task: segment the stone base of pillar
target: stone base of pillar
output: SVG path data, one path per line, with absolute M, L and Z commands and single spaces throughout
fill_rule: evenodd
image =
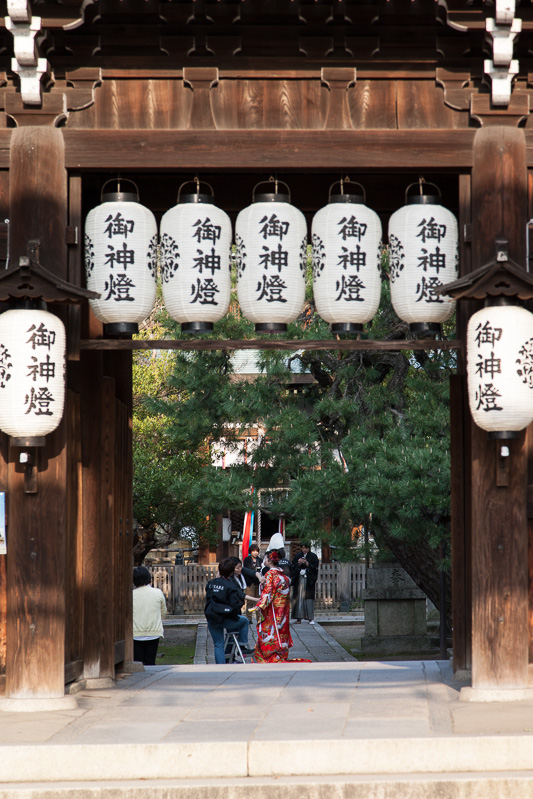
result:
M 110 677 L 101 677 L 99 678 L 85 678 L 85 690 L 96 690 L 108 688 L 111 688 L 115 686 L 115 681 Z
M 511 689 L 495 688 L 483 689 L 468 687 L 463 687 L 460 691 L 459 700 L 466 702 L 476 702 L 480 703 L 499 702 L 510 702 L 528 700 L 533 699 L 533 688 L 509 688 Z
M 145 671 L 144 665 L 138 661 L 127 661 L 120 665 L 117 669 L 117 674 L 132 673 L 142 672 Z
M 77 709 L 78 705 L 77 700 L 74 696 L 62 696 L 64 697 L 40 698 L 20 698 L 0 697 L 0 711 L 7 712 L 45 712 Z

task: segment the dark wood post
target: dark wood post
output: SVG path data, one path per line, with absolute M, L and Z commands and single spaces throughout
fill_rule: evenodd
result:
M 488 440 L 488 435 L 471 421 L 472 605 L 472 688 L 465 698 L 481 699 L 484 693 L 495 698 L 519 698 L 528 683 L 528 557 L 526 496 L 527 468 L 525 432 L 518 439 L 503 442 L 510 447 L 509 485 L 497 485 L 497 465 L 500 442 Z M 476 268 L 493 258 L 495 237 L 502 233 L 509 241 L 510 258 L 526 266 L 527 179 L 525 138 L 523 130 L 505 127 L 491 127 L 477 131 L 474 143 L 472 182 L 472 268 Z
M 15 709 L 76 706 L 75 698 L 64 696 L 65 674 L 65 585 L 66 489 L 67 460 L 66 449 L 66 426 L 63 421 L 56 431 L 46 438 L 46 445 L 38 450 L 37 493 L 24 493 L 24 469 L 18 462 L 18 450 L 9 449 L 8 478 L 8 547 L 6 673 L 6 706 Z M 12 131 L 9 190 L 10 250 L 11 263 L 17 263 L 20 256 L 25 255 L 29 238 L 39 239 L 41 263 L 62 278 L 66 278 L 67 175 L 64 166 L 64 147 L 61 130 L 45 127 L 26 127 Z

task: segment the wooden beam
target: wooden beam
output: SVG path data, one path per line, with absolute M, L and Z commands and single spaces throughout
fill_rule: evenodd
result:
M 264 339 L 234 340 L 225 339 L 189 340 L 140 340 L 118 339 L 85 339 L 80 342 L 80 350 L 168 350 L 175 349 L 187 351 L 196 350 L 252 350 L 257 349 L 294 351 L 298 350 L 377 351 L 448 350 L 460 350 L 461 342 L 457 340 L 435 340 L 431 339 L 379 341 L 371 340 L 268 340 Z
M 370 169 L 429 169 L 434 170 L 471 169 L 474 129 L 406 130 L 227 130 L 205 131 L 165 130 L 105 130 L 64 128 L 66 167 L 70 169 L 111 170 L 134 169 L 138 171 L 161 170 L 180 171 L 193 169 L 228 170 L 268 170 L 273 168 L 329 170 Z M 0 130 L 0 168 L 9 168 L 9 152 L 13 129 Z M 533 131 L 525 131 L 527 167 L 533 167 Z
M 141 171 L 160 169 L 176 171 L 198 169 L 235 170 L 266 170 L 277 168 L 328 170 L 417 168 L 433 170 L 471 167 L 474 130 L 328 130 L 164 130 L 64 130 L 67 168 L 106 169 L 133 169 Z
M 195 169 L 226 170 L 268 170 L 272 168 L 330 170 L 401 169 L 461 170 L 471 168 L 474 129 L 404 130 L 226 130 L 204 131 L 166 130 L 105 130 L 64 128 L 66 167 L 70 169 L 109 170 L 134 169 L 138 171 L 161 170 L 179 171 Z M 10 141 L 14 130 L 0 130 L 0 168 L 9 168 Z M 527 166 L 533 168 L 533 131 L 525 131 Z

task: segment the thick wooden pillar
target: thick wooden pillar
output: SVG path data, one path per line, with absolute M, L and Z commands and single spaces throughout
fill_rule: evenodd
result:
M 471 514 L 472 536 L 472 687 L 470 699 L 520 699 L 528 683 L 528 560 L 526 487 L 527 483 L 527 463 L 524 433 L 514 440 L 503 442 L 510 447 L 510 463 L 508 485 L 498 485 L 497 466 L 501 442 L 488 440 L 487 434 L 471 422 Z M 527 218 L 527 178 L 525 136 L 521 129 L 494 127 L 477 131 L 475 139 L 472 178 L 472 269 L 477 268 L 494 256 L 494 237 L 501 233 L 508 238 L 510 257 L 525 267 L 525 229 Z
M 46 446 L 37 449 L 37 493 L 25 493 L 24 468 L 18 461 L 19 449 L 9 448 L 7 535 L 9 548 L 7 578 L 6 693 L 5 705 L 14 709 L 76 706 L 74 698 L 64 696 L 65 672 L 65 550 L 67 457 L 66 452 L 66 426 L 63 421 L 54 433 L 46 437 Z M 13 130 L 11 141 L 9 203 L 11 264 L 17 263 L 20 256 L 25 255 L 28 238 L 40 240 L 41 262 L 60 277 L 66 278 L 67 185 L 62 134 L 59 129 L 28 127 Z
M 7 554 L 0 554 L 0 695 L 5 691 L 6 653 L 7 618 Z M 3 169 L 0 173 L 0 221 L 7 218 L 9 213 L 9 173 Z M 6 434 L 0 433 L 0 491 L 7 492 L 7 464 L 8 440 Z
M 133 453 L 132 430 L 133 401 L 132 394 L 132 352 L 115 352 L 108 366 L 115 379 L 117 419 L 116 423 L 115 492 L 115 518 L 114 525 L 116 537 L 113 560 L 114 564 L 115 630 L 114 636 L 115 646 L 115 665 L 121 668 L 133 668 L 133 625 L 132 602 L 133 540 Z
M 83 572 L 84 622 L 83 642 L 84 678 L 95 686 L 110 683 L 114 675 L 113 633 L 113 492 L 115 419 L 114 406 L 114 380 L 103 376 L 101 353 L 84 353 L 82 360 L 81 396 L 82 424 L 82 472 Z
M 450 382 L 450 446 L 451 468 L 451 525 L 453 666 L 456 674 L 466 673 L 471 670 L 472 607 L 471 584 L 472 565 L 471 560 L 471 498 L 470 441 L 471 421 L 466 388 L 465 340 L 469 309 L 463 301 L 457 307 L 456 319 L 457 327 L 457 338 L 464 343 L 458 354 L 457 374 L 452 376 Z M 459 230 L 466 231 L 471 230 L 471 175 L 464 175 L 459 177 Z M 471 272 L 471 236 L 462 235 L 460 239 L 460 255 L 461 277 Z

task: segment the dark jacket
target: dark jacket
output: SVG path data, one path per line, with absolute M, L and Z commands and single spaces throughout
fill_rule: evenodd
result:
M 207 621 L 217 624 L 222 624 L 227 620 L 237 620 L 244 600 L 244 594 L 236 583 L 232 579 L 221 577 L 217 577 L 208 582 L 206 588 L 206 603 L 204 611 Z
M 245 600 L 245 589 L 239 580 L 238 576 L 234 573 L 229 579 L 238 587 L 242 594 L 242 604 Z M 248 584 L 244 572 L 241 575 L 242 578 L 244 578 L 244 583 L 246 583 L 246 587 Z
M 261 567 L 257 570 L 253 568 L 253 564 L 251 567 L 247 565 L 246 561 L 249 559 L 246 557 L 243 563 L 242 574 L 246 581 L 247 586 L 254 584 L 259 584 L 260 569 Z
M 291 585 L 294 586 L 293 591 L 297 595 L 300 576 L 300 572 L 302 568 L 298 563 L 299 558 L 305 558 L 308 564 L 305 568 L 306 574 L 306 590 L 305 599 L 315 599 L 315 588 L 318 576 L 319 562 L 317 555 L 310 551 L 305 555 L 301 550 L 293 559 L 291 565 Z
M 251 555 L 248 555 L 243 561 L 243 573 L 245 573 L 245 569 L 253 571 L 259 573 L 261 572 L 262 562 L 262 558 L 258 555 L 256 559 L 256 564 L 255 566 Z

